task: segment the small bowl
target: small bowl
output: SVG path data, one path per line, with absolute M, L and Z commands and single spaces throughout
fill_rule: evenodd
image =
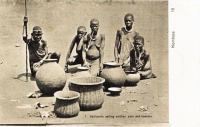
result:
M 111 87 L 107 89 L 109 90 L 108 91 L 113 95 L 119 95 L 121 93 L 122 89 L 123 88 L 115 87 Z

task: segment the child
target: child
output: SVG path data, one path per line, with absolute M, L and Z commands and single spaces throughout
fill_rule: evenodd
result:
M 130 52 L 130 68 L 132 71 L 139 72 L 141 76 L 141 79 L 146 79 L 154 77 L 155 79 L 155 75 L 153 74 L 152 73 L 151 61 L 149 53 L 144 49 L 144 38 L 141 36 L 137 36 L 135 39 L 134 43 L 134 47 Z
M 83 59 L 84 64 L 82 65 L 85 66 L 90 67 L 90 73 L 95 76 L 97 76 L 99 72 L 103 67 L 104 48 L 105 44 L 105 36 L 104 34 L 100 34 L 98 33 L 99 25 L 99 20 L 97 19 L 92 19 L 90 22 L 91 33 L 84 37 L 83 44 L 83 49 L 82 53 Z
M 35 26 L 34 28 L 33 26 L 33 30 L 31 34 L 31 38 L 30 39 L 26 39 L 26 36 L 24 32 L 23 35 L 23 39 L 26 44 L 27 42 L 29 53 L 29 58 L 31 74 L 32 77 L 35 77 L 37 70 L 43 63 L 45 59 L 49 58 L 52 59 L 57 59 L 57 64 L 59 61 L 60 57 L 60 53 L 55 52 L 53 53 L 48 53 L 47 43 L 46 41 L 42 39 L 42 30 L 39 26 Z M 24 19 L 24 28 L 25 30 L 25 25 L 27 25 L 28 20 L 26 16 Z
M 86 29 L 84 26 L 79 26 L 77 30 L 77 34 L 73 39 L 69 48 L 66 58 L 65 71 L 67 71 L 68 67 L 68 65 L 72 65 L 79 64 L 83 65 L 82 53 L 82 49 L 83 41 L 80 40 L 87 34 Z M 73 50 L 75 46 L 75 53 L 72 53 L 72 52 Z M 72 54 L 72 57 L 71 55 Z
M 122 27 L 121 30 L 119 30 L 117 31 L 115 44 L 114 51 L 115 61 L 123 65 L 124 67 L 129 66 L 130 56 L 129 58 L 130 51 L 133 47 L 134 38 L 139 35 L 134 29 L 133 27 L 134 23 L 134 16 L 131 14 L 129 13 L 125 15 L 124 19 L 125 27 Z

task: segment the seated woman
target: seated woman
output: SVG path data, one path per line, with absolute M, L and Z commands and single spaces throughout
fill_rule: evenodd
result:
M 87 31 L 86 33 L 86 28 L 83 26 L 79 26 L 77 30 L 77 34 L 73 39 L 69 48 L 66 58 L 65 69 L 64 69 L 67 73 L 68 69 L 68 65 L 72 65 L 81 64 L 81 65 L 83 64 L 82 53 L 82 48 L 83 42 L 82 38 L 86 35 Z
M 136 36 L 135 39 L 134 43 L 133 41 L 134 47 L 130 52 L 130 69 L 133 71 L 139 72 L 141 76 L 141 79 L 155 78 L 156 76 L 152 73 L 152 69 L 150 55 L 144 48 L 144 38 L 141 36 Z

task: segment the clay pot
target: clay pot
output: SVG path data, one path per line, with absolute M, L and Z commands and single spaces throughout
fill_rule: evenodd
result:
M 72 91 L 57 91 L 54 95 L 56 98 L 55 107 L 54 105 L 54 110 L 55 114 L 59 117 L 73 117 L 78 115 L 80 110 L 79 103 L 78 103 L 80 95 L 78 92 Z
M 126 75 L 125 73 L 119 64 L 114 62 L 107 62 L 109 63 L 104 63 L 104 68 L 100 74 L 100 78 L 101 77 L 105 79 L 104 87 L 106 88 L 113 87 L 122 87 L 124 84 L 126 79 Z
M 126 78 L 125 85 L 128 86 L 133 86 L 137 85 L 137 84 L 140 80 L 140 74 L 137 72 L 129 71 L 124 72 L 126 73 Z
M 70 86 L 69 87 L 70 90 L 79 92 L 80 93 L 80 97 L 79 101 L 80 109 L 83 110 L 93 110 L 101 108 L 104 101 L 104 96 L 102 86 L 105 81 L 106 80 L 100 77 L 90 76 L 92 77 L 77 77 L 69 79 Z
M 61 66 L 57 64 L 56 59 L 46 59 L 43 64 L 38 70 L 36 74 L 36 83 L 41 92 L 47 95 L 53 95 L 55 92 L 63 89 L 66 83 L 66 78 L 65 73 Z
M 85 76 L 83 77 L 92 76 L 89 71 L 89 68 L 85 67 L 77 67 L 78 70 L 77 71 L 74 75 L 74 77 L 80 77 Z

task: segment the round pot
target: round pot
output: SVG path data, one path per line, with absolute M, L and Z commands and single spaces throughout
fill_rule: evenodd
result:
M 103 67 L 104 67 L 101 73 L 100 72 L 100 77 L 104 78 L 105 80 L 104 86 L 105 88 L 114 87 L 122 87 L 124 84 L 126 79 L 126 75 L 125 73 L 119 64 L 114 62 L 107 62 L 109 63 L 104 63 Z
M 85 67 L 77 67 L 77 71 L 74 75 L 74 77 L 80 77 L 84 76 L 84 77 L 88 76 L 92 76 L 90 72 L 89 73 L 89 68 Z
M 53 95 L 55 92 L 63 89 L 66 83 L 66 78 L 65 73 L 62 67 L 58 64 L 57 65 L 56 59 L 46 59 L 43 64 L 38 70 L 36 74 L 36 83 L 41 92 L 45 94 L 46 95 Z
M 78 92 L 72 91 L 57 91 L 54 95 L 56 98 L 55 107 L 54 105 L 54 110 L 55 114 L 59 117 L 73 117 L 78 115 L 80 110 L 79 103 L 78 103 L 80 95 Z
M 83 110 L 93 110 L 101 108 L 104 101 L 104 96 L 103 92 L 102 85 L 105 81 L 106 80 L 100 77 L 96 77 L 92 76 L 90 77 L 77 77 L 69 79 L 70 86 L 69 87 L 70 90 L 79 92 L 80 93 L 80 97 L 79 101 L 80 109 Z
M 126 78 L 125 85 L 131 86 L 135 86 L 140 80 L 140 74 L 137 72 L 129 71 L 124 72 L 126 73 Z

